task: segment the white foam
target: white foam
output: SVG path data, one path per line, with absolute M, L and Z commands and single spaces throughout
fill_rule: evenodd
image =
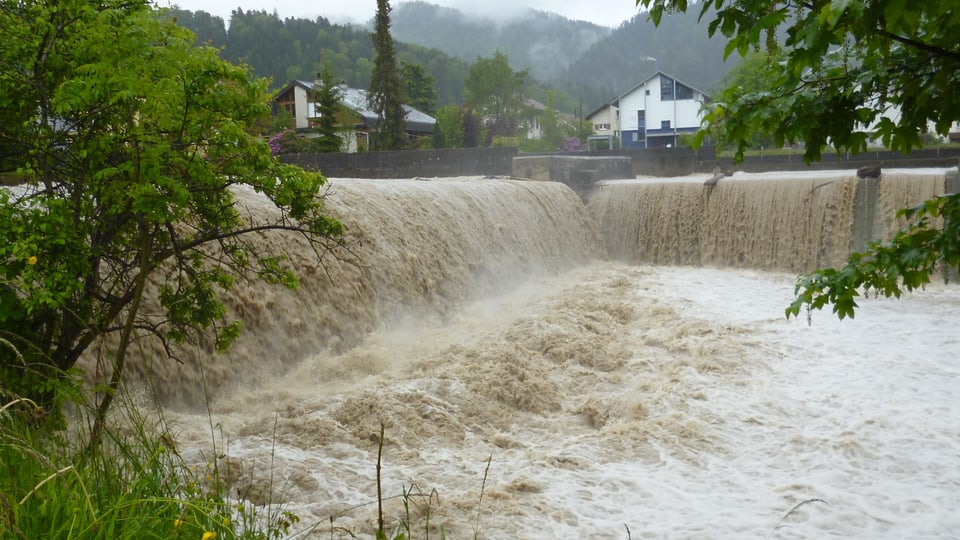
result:
M 397 495 L 412 485 L 440 494 L 432 518 L 452 538 L 472 537 L 478 514 L 480 538 L 625 538 L 628 527 L 633 538 L 955 538 L 960 528 L 960 369 L 956 329 L 960 323 L 960 289 L 937 286 L 899 300 L 865 300 L 855 320 L 839 322 L 826 313 L 816 313 L 812 323 L 782 318 L 793 289 L 793 275 L 746 271 L 634 266 L 602 262 L 568 272 L 514 298 L 507 296 L 472 305 L 446 324 L 419 329 L 406 344 L 391 335 L 389 348 L 374 352 L 408 367 L 328 382 L 314 391 L 289 379 L 264 384 L 263 396 L 283 388 L 274 436 L 274 407 L 258 396 L 223 398 L 214 404 L 214 419 L 234 435 L 228 454 L 262 461 L 274 451 L 278 479 L 305 466 L 320 487 L 314 491 L 291 490 L 289 508 L 321 524 L 317 538 L 329 538 L 328 517 L 362 537 L 373 528 L 375 491 L 376 444 L 371 437 L 383 420 L 388 424 L 383 475 L 385 495 Z M 394 521 L 403 513 L 396 500 L 388 505 L 388 518 Z M 488 457 L 492 457 L 481 503 L 480 492 Z M 783 518 L 794 505 L 813 499 L 795 512 Z M 623 354 L 623 363 L 604 362 Z

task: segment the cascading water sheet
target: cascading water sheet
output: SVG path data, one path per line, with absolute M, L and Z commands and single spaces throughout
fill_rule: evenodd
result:
M 237 292 L 240 305 L 266 319 L 232 360 L 203 359 L 204 365 L 227 361 L 235 375 L 283 363 L 279 375 L 213 387 L 209 414 L 169 411 L 185 455 L 199 463 L 222 452 L 222 464 L 241 465 L 236 487 L 258 503 L 281 503 L 315 528 L 309 538 L 371 537 L 376 523 L 376 461 L 379 430 L 384 426 L 383 481 L 388 525 L 409 518 L 415 537 L 431 537 L 476 538 L 955 538 L 960 530 L 960 367 L 959 363 L 960 290 L 937 285 L 899 300 L 865 299 L 855 321 L 835 321 L 829 313 L 815 313 L 812 325 L 782 316 L 793 292 L 793 273 L 597 261 L 603 252 L 589 216 L 573 194 L 561 185 L 508 181 L 335 181 L 330 206 L 364 245 L 366 264 L 314 272 L 297 295 L 253 290 Z M 590 205 L 606 236 L 617 223 L 637 227 L 635 218 Z M 667 213 L 682 236 L 711 222 Z M 756 194 L 743 197 L 739 217 L 774 203 Z M 224 435 L 215 450 L 208 435 L 211 418 Z M 847 194 L 843 179 L 813 191 Z M 302 355 L 278 363 L 275 351 L 293 347 Z M 426 496 L 410 498 L 407 511 L 398 496 L 411 490 Z M 823 204 L 848 204 L 832 195 Z M 290 248 L 293 261 L 309 257 Z M 801 192 L 824 181 L 815 177 Z
M 611 258 L 636 263 L 750 268 L 778 271 L 800 272 L 842 264 L 852 249 L 863 249 L 861 243 L 881 237 L 888 238 L 905 222 L 894 218 L 896 211 L 904 207 L 913 206 L 945 190 L 945 169 L 892 169 L 884 171 L 880 179 L 859 179 L 853 171 L 797 171 L 754 174 L 738 173 L 721 179 L 714 185 L 705 185 L 706 175 L 677 178 L 648 178 L 602 182 L 588 203 Z M 866 238 L 857 238 L 857 231 L 862 230 Z

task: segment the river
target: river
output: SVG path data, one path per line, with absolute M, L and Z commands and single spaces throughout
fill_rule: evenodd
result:
M 362 264 L 328 260 L 322 272 L 290 243 L 291 261 L 304 266 L 302 290 L 291 293 L 254 285 L 234 291 L 231 301 L 248 330 L 228 357 L 198 356 L 195 364 L 141 368 L 158 376 L 155 389 L 171 405 L 165 415 L 189 460 L 241 470 L 235 486 L 252 502 L 280 504 L 300 516 L 315 538 L 371 537 L 377 521 L 376 476 L 379 431 L 383 427 L 382 483 L 388 527 L 408 515 L 415 537 L 472 538 L 957 538 L 960 534 L 960 346 L 960 290 L 939 283 L 898 300 L 865 298 L 854 320 L 838 321 L 827 311 L 788 321 L 783 314 L 792 297 L 797 262 L 784 262 L 790 246 L 760 247 L 761 256 L 730 240 L 744 265 L 716 261 L 717 243 L 701 229 L 685 252 L 709 261 L 645 259 L 646 247 L 628 251 L 624 244 L 667 245 L 692 236 L 679 225 L 668 227 L 669 243 L 649 239 L 651 226 L 634 221 L 639 208 L 611 182 L 587 206 L 561 184 L 482 179 L 375 181 L 334 179 L 329 208 L 347 224 Z M 809 239 L 764 231 L 751 216 L 763 212 L 789 214 L 788 205 L 717 192 L 696 202 L 713 239 L 724 221 L 709 205 L 739 208 L 733 230 L 764 238 L 764 245 L 811 245 Z M 856 181 L 848 172 L 834 174 L 840 194 L 815 204 L 818 209 L 813 254 L 834 257 L 824 246 L 848 245 L 850 191 L 838 184 Z M 662 194 L 646 212 L 691 224 L 696 216 L 665 208 Z M 805 184 L 798 196 L 808 210 L 795 219 L 809 226 L 811 186 Z M 628 238 L 608 232 L 614 222 L 634 232 Z M 781 218 L 775 231 L 795 230 Z M 807 180 L 816 188 L 829 172 Z

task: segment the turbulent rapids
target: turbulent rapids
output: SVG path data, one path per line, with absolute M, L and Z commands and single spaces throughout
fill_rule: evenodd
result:
M 893 233 L 893 211 L 945 190 L 944 170 L 890 173 L 868 187 L 852 173 L 735 175 L 710 188 L 701 179 L 607 181 L 586 204 L 563 184 L 495 179 L 333 180 L 328 209 L 343 221 L 353 243 L 352 262 L 326 257 L 319 266 L 313 252 L 289 237 L 268 234 L 257 240 L 286 251 L 302 279 L 294 293 L 258 283 L 232 291 L 229 303 L 246 330 L 227 356 L 185 349 L 183 364 L 165 361 L 146 343 L 136 379 L 152 381 L 149 390 L 170 406 L 166 414 L 187 458 L 200 463 L 220 453 L 243 472 L 235 481 L 260 503 L 280 503 L 317 527 L 312 538 L 372 537 L 375 523 L 377 434 L 384 425 L 383 494 L 394 497 L 410 490 L 434 496 L 410 499 L 414 538 L 444 531 L 448 538 L 626 538 L 698 538 L 763 538 L 799 502 L 820 498 L 789 515 L 774 538 L 952 538 L 960 534 L 959 344 L 953 331 L 960 323 L 960 291 L 941 285 L 899 301 L 866 300 L 856 320 L 839 323 L 824 312 L 813 323 L 783 319 L 796 272 L 837 263 L 866 239 Z M 254 194 L 240 194 L 252 215 L 268 210 Z M 392 524 L 406 514 L 396 497 L 385 507 Z M 210 411 L 193 412 L 208 394 Z M 221 427 L 211 441 L 210 421 Z

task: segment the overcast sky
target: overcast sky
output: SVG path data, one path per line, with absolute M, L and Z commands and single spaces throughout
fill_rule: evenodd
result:
M 159 6 L 177 5 L 182 9 L 193 11 L 204 11 L 222 17 L 228 24 L 231 11 L 235 9 L 276 11 L 281 18 L 291 17 L 313 19 L 320 15 L 334 22 L 352 22 L 363 23 L 373 18 L 376 11 L 376 0 L 161 0 L 157 0 Z M 615 28 L 638 12 L 634 0 L 426 0 L 431 3 L 455 8 L 465 11 L 504 18 L 527 8 L 557 13 L 573 20 L 584 20 Z M 393 0 L 390 5 L 395 8 L 404 0 Z

